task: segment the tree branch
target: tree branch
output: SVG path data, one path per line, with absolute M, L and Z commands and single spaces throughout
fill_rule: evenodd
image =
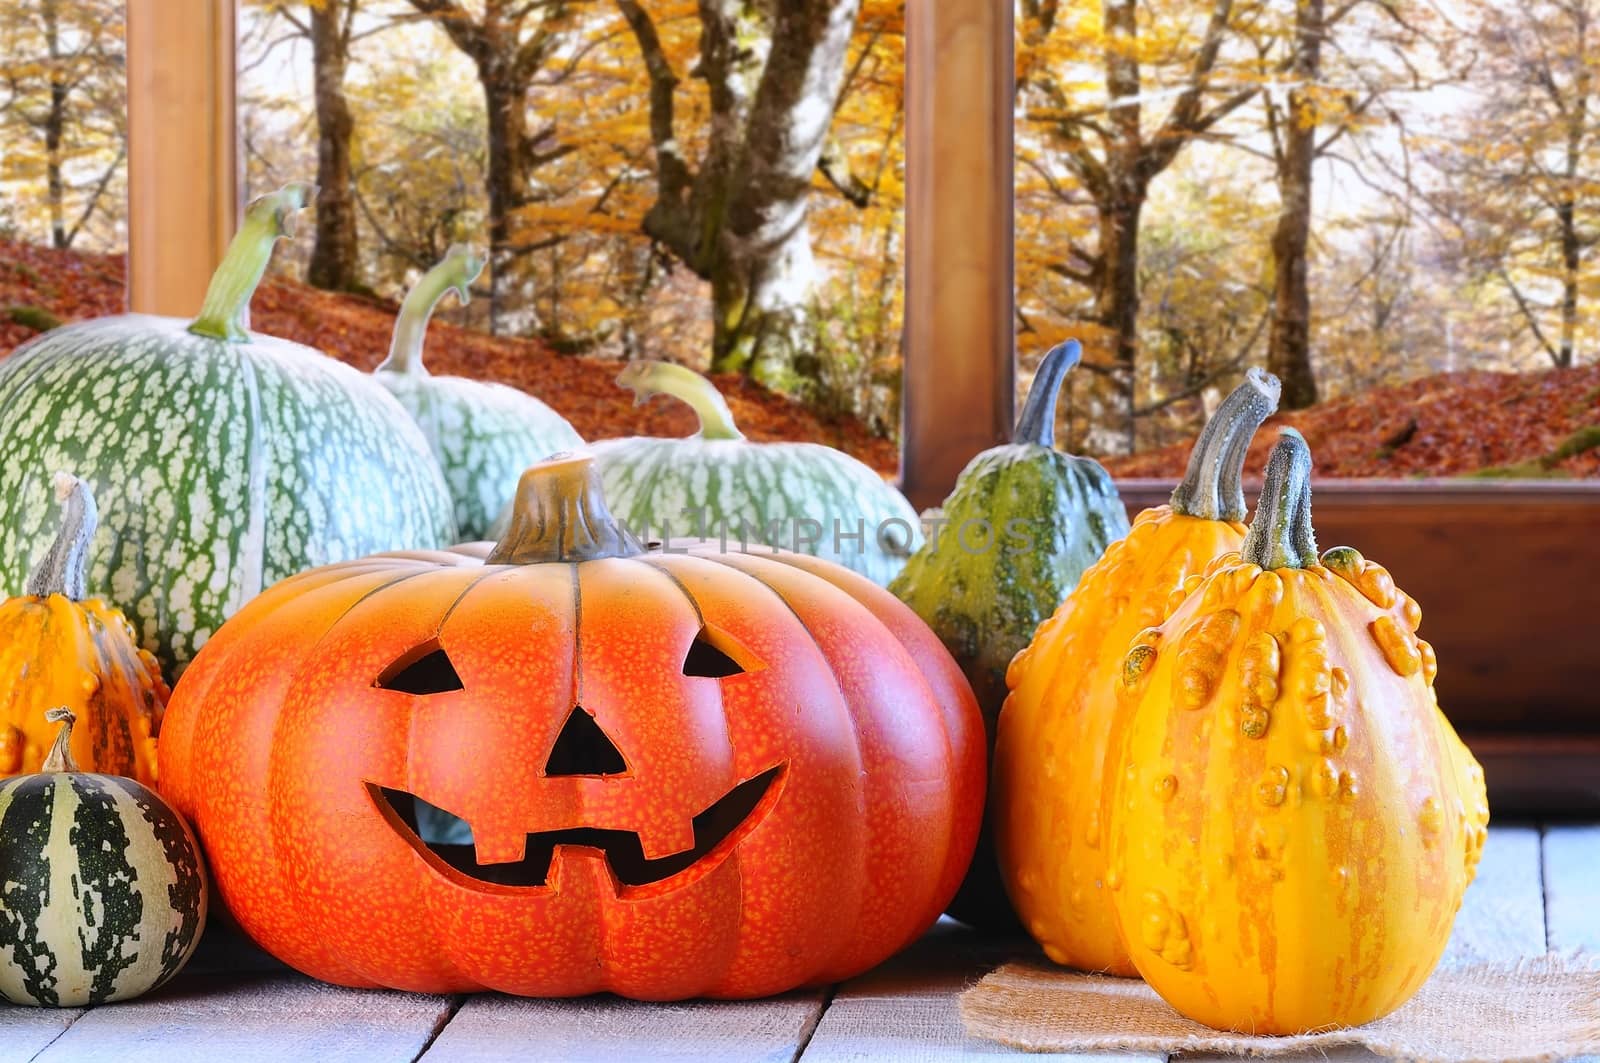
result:
M 819 158 L 818 169 L 827 181 L 849 202 L 858 208 L 865 208 L 871 205 L 875 191 L 855 172 L 837 139 L 830 135 Z
M 125 140 L 119 147 L 116 157 L 102 173 L 78 218 L 65 237 L 66 244 L 69 248 L 94 213 L 106 191 L 111 180 L 126 156 L 127 147 Z
M 453 0 L 409 0 L 410 4 L 419 12 L 435 21 L 461 50 L 478 62 L 487 55 L 488 45 L 486 34 L 482 26 L 473 21 L 469 13 Z
M 1558 366 L 1561 364 L 1561 358 L 1554 346 L 1550 343 L 1531 306 L 1505 266 L 1501 265 L 1496 271 L 1510 292 L 1520 312 L 1535 338 L 1552 362 Z
M 688 196 L 694 181 L 693 172 L 682 155 L 675 128 L 675 95 L 679 79 L 666 55 L 655 23 L 636 0 L 617 0 L 618 8 L 632 31 L 641 51 L 650 82 L 650 133 L 657 160 L 658 196 L 656 208 L 651 211 L 673 216 L 670 229 L 692 228 L 681 215 L 688 205 Z M 686 249 L 680 232 L 673 232 L 670 239 L 665 233 L 657 238 L 679 251 Z

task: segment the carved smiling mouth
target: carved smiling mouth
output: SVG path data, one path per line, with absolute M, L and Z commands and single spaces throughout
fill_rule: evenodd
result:
M 505 887 L 539 888 L 546 885 L 557 848 L 568 845 L 596 850 L 604 855 L 616 880 L 626 888 L 660 883 L 687 870 L 719 851 L 733 848 L 757 824 L 774 802 L 763 802 L 784 770 L 782 763 L 737 786 L 692 820 L 695 845 L 686 851 L 654 859 L 645 857 L 641 838 L 636 832 L 581 827 L 527 834 L 524 859 L 513 863 L 479 864 L 469 825 L 466 821 L 405 791 L 367 784 L 369 792 L 391 826 L 419 853 L 476 882 Z

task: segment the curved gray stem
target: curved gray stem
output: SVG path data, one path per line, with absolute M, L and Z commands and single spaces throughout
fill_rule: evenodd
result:
M 1013 436 L 1013 444 L 1032 444 L 1053 449 L 1055 440 L 1055 425 L 1060 392 L 1068 373 L 1081 362 L 1082 346 L 1076 341 L 1069 341 L 1050 350 L 1044 357 L 1037 371 Z
M 38 597 L 61 594 L 73 601 L 80 601 L 88 597 L 87 582 L 88 553 L 98 525 L 98 512 L 92 493 L 84 482 L 67 473 L 57 473 L 54 479 L 56 500 L 64 504 L 61 525 L 49 551 L 28 578 L 25 588 L 26 595 Z
M 1312 460 L 1308 445 L 1299 432 L 1291 428 L 1284 428 L 1268 462 L 1263 488 L 1256 512 L 1241 551 L 1245 560 L 1264 569 L 1306 569 L 1319 563 L 1311 515 L 1311 487 Z
M 1185 478 L 1172 493 L 1172 506 L 1177 513 L 1204 519 L 1242 521 L 1247 513 L 1242 484 L 1243 467 L 1251 441 L 1263 422 L 1276 411 L 1282 386 L 1277 378 L 1257 367 L 1246 372 L 1245 381 L 1230 394 L 1206 425 L 1191 455 Z

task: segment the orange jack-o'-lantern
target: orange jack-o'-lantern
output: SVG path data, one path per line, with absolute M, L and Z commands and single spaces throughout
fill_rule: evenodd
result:
M 808 557 L 646 550 L 609 516 L 588 456 L 562 456 L 525 474 L 512 527 L 486 560 L 460 553 L 379 556 L 311 571 L 270 589 L 223 627 L 192 664 L 168 709 L 159 756 L 165 794 L 197 825 L 225 905 L 261 945 L 300 970 L 333 983 L 439 992 L 490 989 L 525 995 L 573 995 L 605 990 L 645 999 L 758 996 L 849 977 L 885 959 L 929 927 L 953 894 L 972 855 L 985 780 L 982 721 L 960 672 L 927 627 L 888 593 L 849 571 Z

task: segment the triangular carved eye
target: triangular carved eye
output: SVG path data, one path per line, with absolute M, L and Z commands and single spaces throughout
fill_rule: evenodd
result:
M 759 670 L 759 666 L 745 649 L 724 632 L 707 625 L 701 630 L 688 650 L 681 672 L 686 676 L 722 679 Z
M 412 650 L 393 663 L 378 679 L 375 684 L 379 688 L 420 696 L 432 695 L 463 690 L 464 685 L 444 649 L 435 641 Z

